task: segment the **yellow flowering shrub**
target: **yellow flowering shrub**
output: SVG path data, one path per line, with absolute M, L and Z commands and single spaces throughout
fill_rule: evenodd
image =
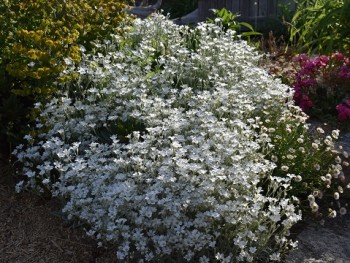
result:
M 116 33 L 121 23 L 128 22 L 129 18 L 124 11 L 128 0 L 53 0 L 49 1 L 43 0 L 33 0 L 29 1 L 17 0 L 0 0 L 0 94 L 2 101 L 0 99 L 0 121 L 2 126 L 6 123 L 12 122 L 12 127 L 14 120 L 6 120 L 6 99 L 17 100 L 17 102 L 12 104 L 24 103 L 24 108 L 31 108 L 33 101 L 43 101 L 55 91 L 55 82 L 60 74 L 66 67 L 66 58 L 73 63 L 79 62 L 81 58 L 80 45 L 84 46 L 88 51 L 91 47 L 91 41 L 107 39 L 111 33 Z M 17 118 L 24 118 L 29 112 L 22 112 L 18 114 L 25 115 Z M 1 127 L 0 133 L 3 133 L 3 127 Z M 66 81 L 66 77 L 60 81 Z

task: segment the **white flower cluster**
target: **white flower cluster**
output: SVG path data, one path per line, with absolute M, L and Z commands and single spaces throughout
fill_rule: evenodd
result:
M 102 241 L 109 241 L 118 245 L 117 257 L 121 260 L 134 257 L 144 261 L 158 261 L 172 255 L 181 255 L 182 260 L 202 262 L 251 262 L 261 259 L 279 260 L 282 253 L 293 243 L 286 238 L 288 231 L 301 217 L 294 204 L 294 200 L 286 195 L 292 178 L 275 178 L 271 176 L 276 165 L 264 157 L 255 127 L 248 121 L 268 103 L 287 111 L 287 88 L 257 66 L 259 56 L 255 50 L 237 37 L 233 31 L 224 32 L 218 25 L 202 24 L 194 29 L 177 26 L 159 14 L 143 21 L 136 19 L 132 29 L 122 37 L 116 36 L 113 42 L 100 44 L 95 53 L 85 56 L 79 68 L 71 69 L 80 74 L 79 80 L 69 86 L 63 94 L 45 105 L 36 105 L 43 110 L 37 128 L 41 129 L 40 142 L 16 151 L 18 157 L 23 163 L 28 182 L 19 184 L 19 188 L 23 186 L 41 189 L 46 186 L 57 196 L 63 196 L 67 201 L 64 211 L 71 218 L 78 218 L 91 226 L 87 233 Z M 263 189 L 263 182 L 271 185 Z
M 320 127 L 316 128 L 312 134 L 309 128 L 309 124 L 305 122 L 308 116 L 303 113 L 300 108 L 294 105 L 289 105 L 283 110 L 270 103 L 266 103 L 263 108 L 255 119 L 249 119 L 250 124 L 258 130 L 258 136 L 255 141 L 260 142 L 262 151 L 276 166 L 273 175 L 284 178 L 286 177 L 293 178 L 292 187 L 289 192 L 290 195 L 297 195 L 301 202 L 309 200 L 309 205 L 308 210 L 319 216 L 324 212 L 319 210 L 319 206 L 317 202 L 322 199 L 324 200 L 330 197 L 334 200 L 339 200 L 340 196 L 344 191 L 345 183 L 345 178 L 343 168 L 349 166 L 348 159 L 348 153 L 342 150 L 342 146 L 336 147 L 335 143 L 339 136 L 339 130 L 333 130 L 329 135 Z M 346 209 L 337 202 L 340 216 L 346 214 Z M 337 214 L 332 212 L 330 217 L 334 217 Z M 334 206 L 330 200 L 327 205 Z

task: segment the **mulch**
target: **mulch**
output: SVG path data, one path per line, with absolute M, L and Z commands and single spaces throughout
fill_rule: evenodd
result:
M 86 237 L 82 228 L 74 226 L 71 222 L 67 222 L 60 213 L 62 206 L 61 202 L 57 199 L 46 200 L 39 196 L 29 192 L 15 193 L 14 187 L 15 183 L 15 176 L 8 165 L 2 161 L 0 168 L 0 263 L 69 263 L 110 263 L 117 262 L 113 251 L 99 248 L 94 240 Z

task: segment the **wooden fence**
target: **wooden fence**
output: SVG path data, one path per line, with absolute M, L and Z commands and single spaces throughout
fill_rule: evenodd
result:
M 208 17 L 211 17 L 212 15 L 211 9 L 220 9 L 224 7 L 234 13 L 239 13 L 242 19 L 250 19 L 258 17 L 260 18 L 271 17 L 276 17 L 278 14 L 278 5 L 283 4 L 289 4 L 289 8 L 296 10 L 295 9 L 295 4 L 293 0 L 198 0 L 198 13 L 200 20 L 204 20 Z

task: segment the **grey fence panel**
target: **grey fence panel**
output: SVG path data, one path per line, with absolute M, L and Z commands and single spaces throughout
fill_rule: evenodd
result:
M 262 18 L 267 17 L 276 17 L 278 14 L 278 4 L 288 4 L 292 10 L 295 10 L 296 6 L 293 0 L 198 0 L 198 12 L 200 17 L 205 19 L 207 17 L 212 15 L 211 9 L 220 9 L 224 7 L 234 13 L 240 13 L 242 18 L 252 18 L 257 16 Z

